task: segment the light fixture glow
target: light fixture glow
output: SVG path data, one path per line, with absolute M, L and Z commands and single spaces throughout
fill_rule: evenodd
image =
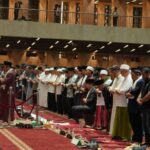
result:
M 17 43 L 18 44 L 22 41 L 20 40 L 18 40 Z
M 133 52 L 137 49 L 133 49 L 129 52 Z
M 63 47 L 66 49 L 67 47 L 68 49 L 68 45 L 67 45 Z
M 8 44 L 7 43 L 6 48 L 10 47 L 10 44 Z
M 110 42 L 106 45 L 108 45 L 112 44 L 112 42 Z
M 72 42 L 73 41 L 69 41 L 68 44 L 71 44 Z
M 59 42 L 60 41 L 56 41 L 55 44 L 57 45 Z
M 48 48 L 51 49 L 55 46 L 52 45 Z
M 72 51 L 76 51 L 77 49 L 78 48 L 73 48 Z
M 99 49 L 104 49 L 106 47 L 104 46 L 103 46 Z
M 27 48 L 27 50 L 28 52 L 31 48 L 31 46 Z
M 93 44 L 88 44 L 87 47 L 91 47 L 92 45 Z
M 94 53 L 97 53 L 98 51 L 99 50 L 95 50 Z
M 121 49 L 119 49 L 115 51 L 116 53 L 121 51 Z
M 37 38 L 36 41 L 39 41 L 40 39 L 41 38 Z
M 141 45 L 137 48 L 141 48 L 145 45 Z
M 37 42 L 34 42 L 30 45 L 34 46 L 36 43 Z
M 122 48 L 126 48 L 130 46 L 129 45 L 126 45 Z
M 147 53 L 150 53 L 150 50 L 148 50 Z

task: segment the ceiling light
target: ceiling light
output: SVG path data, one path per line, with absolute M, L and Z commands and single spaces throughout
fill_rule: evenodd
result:
M 38 51 L 33 51 L 32 53 L 36 54 L 37 52 Z
M 136 0 L 132 0 L 132 2 L 136 2 Z
M 147 53 L 150 53 L 150 50 L 148 50 Z
M 63 48 L 68 48 L 68 45 L 67 45 Z
M 145 45 L 141 45 L 137 48 L 141 48 Z
M 129 52 L 133 52 L 137 49 L 133 49 Z
M 39 41 L 40 39 L 41 38 L 37 38 L 36 41 Z
M 142 5 L 144 3 L 140 2 L 139 5 Z
M 71 44 L 72 42 L 73 41 L 69 41 L 68 44 Z
M 92 45 L 93 44 L 88 44 L 87 47 L 91 47 Z
M 129 45 L 126 45 L 122 48 L 126 48 L 130 46 Z
M 55 46 L 52 45 L 48 48 L 51 49 Z
M 106 45 L 108 45 L 112 44 L 112 42 L 110 42 Z
M 129 4 L 131 2 L 126 2 L 126 4 Z
M 104 46 L 103 46 L 99 49 L 104 49 L 106 47 Z
M 121 51 L 121 49 L 119 49 L 115 51 L 116 53 Z
M 17 43 L 18 44 L 22 41 L 20 40 L 18 40 Z
M 95 2 L 93 3 L 98 4 L 99 0 L 95 0 Z
M 73 48 L 72 51 L 76 51 L 77 49 L 78 48 Z
M 31 48 L 31 46 L 27 48 L 28 52 Z
M 37 42 L 34 42 L 30 45 L 34 46 L 36 43 Z
M 6 48 L 10 47 L 10 44 L 8 44 L 7 43 Z
M 56 41 L 55 44 L 58 44 L 59 42 L 60 41 Z
M 98 51 L 99 50 L 95 50 L 94 53 L 97 53 Z

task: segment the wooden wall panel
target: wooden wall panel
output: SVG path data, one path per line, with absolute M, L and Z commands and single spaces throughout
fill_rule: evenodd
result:
M 49 66 L 73 66 L 86 65 L 90 65 L 96 67 L 96 66 L 107 67 L 114 65 L 119 65 L 123 63 L 126 63 L 132 66 L 132 67 L 141 66 L 150 66 L 150 61 L 149 56 L 140 56 L 138 57 L 140 61 L 140 62 L 133 61 L 132 58 L 134 56 L 116 55 L 118 54 L 111 55 L 107 58 L 109 59 L 104 59 L 104 56 L 107 56 L 103 54 L 97 54 L 96 56 L 96 60 L 93 60 L 92 57 L 92 53 L 81 53 L 78 55 L 78 59 L 74 59 L 74 55 L 70 54 L 68 54 L 67 53 L 66 58 L 63 58 L 59 59 L 58 53 L 54 52 L 40 53 L 36 56 L 38 57 L 26 57 L 26 55 L 25 51 L 19 51 L 15 50 L 11 52 L 9 52 L 7 56 L 4 56 L 0 55 L 0 63 L 2 63 L 6 60 L 11 61 L 15 64 L 25 64 L 23 63 L 39 65 L 42 64 L 46 64 Z

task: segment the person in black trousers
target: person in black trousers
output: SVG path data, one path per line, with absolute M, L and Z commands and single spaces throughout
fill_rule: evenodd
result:
M 134 83 L 131 89 L 127 94 L 128 100 L 129 100 L 128 105 L 128 110 L 130 122 L 133 132 L 132 141 L 138 143 L 142 143 L 143 131 L 142 126 L 142 122 L 141 111 L 139 106 L 137 102 L 137 99 L 142 89 L 142 87 L 144 83 L 144 81 L 141 75 L 141 71 L 136 69 L 133 69 L 132 72 L 132 77 L 134 81 Z
M 118 26 L 118 14 L 117 7 L 115 7 L 113 13 L 113 26 L 116 26 L 114 27 Z
M 140 98 L 138 98 L 137 102 L 138 102 L 140 106 L 141 104 L 142 113 L 143 118 L 142 116 L 142 118 L 143 126 L 145 134 L 145 146 L 146 144 L 147 148 L 150 148 L 150 68 L 144 68 L 143 71 L 144 84 L 142 89 Z

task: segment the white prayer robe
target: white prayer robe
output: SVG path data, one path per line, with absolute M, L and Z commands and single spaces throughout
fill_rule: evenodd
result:
M 114 92 L 113 96 L 113 104 L 111 117 L 110 128 L 110 135 L 112 132 L 113 126 L 115 117 L 116 109 L 116 108 L 119 104 L 120 103 L 121 95 L 119 95 L 116 93 L 115 92 L 115 91 L 119 90 L 120 87 L 124 79 L 124 77 L 120 74 L 119 76 L 115 78 L 112 85 L 109 89 L 110 91 Z
M 46 76 L 45 72 L 42 72 L 39 76 L 38 80 L 39 80 L 38 84 L 39 94 L 39 105 L 42 106 L 41 103 L 42 105 L 42 100 L 44 99 L 43 90 L 43 86 L 42 81 Z
M 47 100 L 48 92 L 49 87 L 47 83 L 48 83 L 51 77 L 51 74 L 45 75 L 45 78 L 42 79 L 42 90 L 41 88 L 42 93 L 40 94 L 42 94 L 42 98 L 39 103 L 40 106 L 45 107 L 47 108 L 48 106 Z

